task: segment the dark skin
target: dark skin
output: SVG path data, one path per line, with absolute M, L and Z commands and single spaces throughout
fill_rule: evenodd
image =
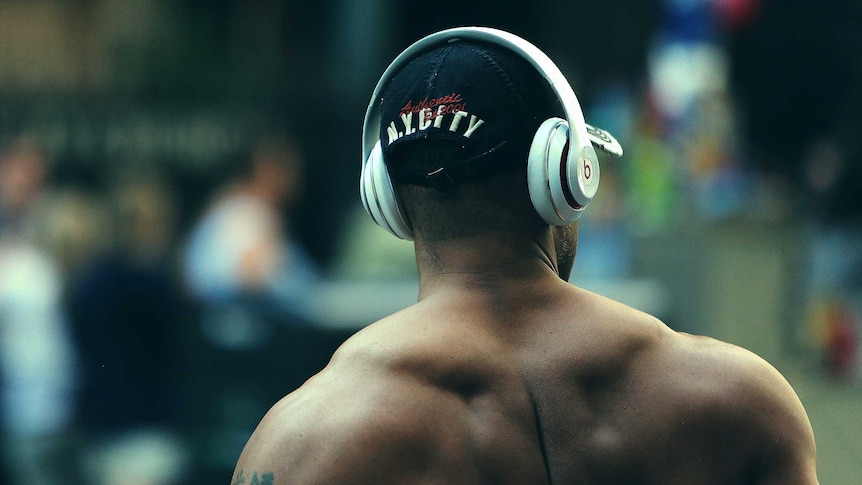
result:
M 485 483 L 538 484 L 705 484 L 816 485 L 814 436 L 804 409 L 791 387 L 773 367 L 749 351 L 710 339 L 675 332 L 656 318 L 567 283 L 576 244 L 577 226 L 553 228 L 533 222 L 507 230 L 426 241 L 421 227 L 414 227 L 421 286 L 418 303 L 360 330 L 335 353 L 328 367 L 272 407 L 250 439 L 237 464 L 234 480 L 267 474 L 273 484 Z

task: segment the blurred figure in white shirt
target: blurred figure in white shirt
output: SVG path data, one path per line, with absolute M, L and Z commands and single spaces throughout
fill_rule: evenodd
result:
M 24 141 L 16 141 L 0 154 L 0 423 L 3 437 L 2 456 L 10 475 L 7 479 L 11 483 L 29 482 L 47 484 L 68 483 L 70 458 L 63 447 L 68 444 L 73 418 L 73 393 L 75 388 L 74 351 L 62 305 L 63 279 L 59 266 L 49 252 L 39 245 L 32 231 L 38 222 L 34 213 L 44 198 L 46 162 L 42 153 L 36 146 Z
M 192 295 L 204 308 L 221 307 L 239 302 L 253 302 L 257 308 L 300 319 L 304 317 L 310 288 L 319 276 L 316 266 L 299 242 L 291 234 L 288 218 L 302 186 L 302 158 L 293 140 L 278 137 L 261 141 L 241 160 L 238 172 L 216 196 L 192 231 L 184 251 L 184 275 Z

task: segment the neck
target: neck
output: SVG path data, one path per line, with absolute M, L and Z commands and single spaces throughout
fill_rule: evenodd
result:
M 420 234 L 416 239 L 416 254 L 420 280 L 420 299 L 442 292 L 467 290 L 482 293 L 506 291 L 520 291 L 527 287 L 535 287 L 538 282 L 558 282 L 562 280 L 552 233 L 549 231 L 541 237 L 532 239 L 510 234 L 483 234 L 429 242 L 423 241 Z

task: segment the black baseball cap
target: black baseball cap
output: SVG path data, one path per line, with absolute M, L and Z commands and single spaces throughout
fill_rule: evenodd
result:
M 389 171 L 396 182 L 435 186 L 442 180 L 449 184 L 457 183 L 526 164 L 527 156 L 532 139 L 542 122 L 551 117 L 565 118 L 563 106 L 548 82 L 536 68 L 519 54 L 505 47 L 479 40 L 465 39 L 456 42 L 450 42 L 420 53 L 392 76 L 381 92 L 380 142 Z M 417 148 L 431 145 L 446 145 L 448 155 L 435 169 L 418 171 L 404 165 L 401 156 L 407 146 Z M 605 132 L 588 126 L 589 135 L 599 149 L 613 137 Z

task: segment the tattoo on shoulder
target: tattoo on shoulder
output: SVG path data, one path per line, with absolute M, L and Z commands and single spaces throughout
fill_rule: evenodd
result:
M 271 472 L 259 473 L 261 472 L 251 472 L 247 473 L 243 470 L 238 470 L 233 480 L 230 485 L 273 485 L 274 478 L 274 474 Z

